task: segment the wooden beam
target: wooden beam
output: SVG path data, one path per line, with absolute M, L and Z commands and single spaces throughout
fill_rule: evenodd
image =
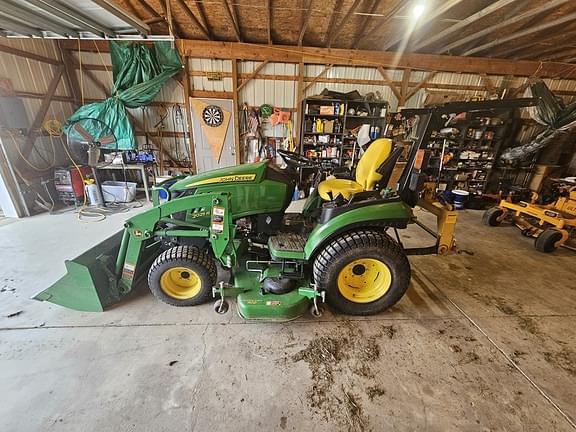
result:
M 430 11 L 427 11 L 419 20 L 416 25 L 420 28 L 436 19 L 448 11 L 462 2 L 464 0 L 443 0 L 437 7 Z M 405 32 L 399 31 L 387 42 L 382 46 L 382 50 L 387 50 L 401 41 L 405 36 Z
M 351 46 L 353 50 L 357 48 L 364 35 L 366 34 L 370 20 L 374 17 L 371 16 L 375 13 L 380 2 L 379 0 L 372 0 L 372 3 L 368 11 L 368 15 L 363 16 L 361 22 L 359 29 L 360 29 L 354 39 Z
M 176 21 L 174 21 L 172 17 L 171 4 L 170 0 L 160 0 L 159 2 L 162 9 L 164 19 L 168 27 L 169 35 L 175 37 L 183 37 L 184 35 L 180 27 Z
M 522 14 L 515 15 L 496 24 L 485 28 L 482 30 L 465 37 L 460 38 L 449 44 L 439 48 L 436 52 L 440 54 L 450 52 L 454 49 L 478 40 L 484 36 L 498 34 L 499 31 L 507 28 L 518 22 L 525 20 L 533 16 L 539 15 L 547 11 L 556 8 L 570 0 L 548 0 L 540 6 L 531 9 Z
M 451 35 L 464 29 L 485 17 L 518 0 L 499 0 L 462 20 L 440 32 L 433 35 L 428 35 L 420 42 L 415 44 L 412 49 L 415 51 L 419 50 L 435 43 Z
M 538 69 L 540 77 L 576 78 L 576 71 L 567 69 L 564 63 L 544 63 L 532 61 L 515 61 L 493 58 L 448 56 L 429 54 L 406 53 L 399 57 L 396 52 L 389 52 L 327 48 L 278 46 L 274 45 L 205 41 L 177 40 L 177 44 L 181 53 L 194 58 L 210 58 L 252 60 L 268 60 L 273 62 L 296 63 L 302 61 L 307 64 L 323 64 L 390 67 L 396 69 L 404 69 L 408 68 L 417 70 L 464 73 L 485 73 L 489 75 L 501 75 L 530 76 Z
M 65 69 L 65 81 L 66 85 L 69 95 L 73 98 L 75 110 L 82 105 L 82 93 L 76 73 L 76 69 L 74 67 L 74 62 L 73 57 L 69 50 L 63 50 L 61 47 L 60 41 L 58 41 L 58 46 L 60 53 Z
M 512 33 L 512 34 L 501 38 L 497 38 L 489 42 L 468 50 L 461 55 L 468 56 L 480 52 L 482 52 L 494 47 L 513 40 L 540 32 L 556 26 L 576 20 L 576 12 L 567 15 L 564 15 L 560 18 L 551 21 L 545 22 L 539 25 L 530 27 L 526 29 Z
M 110 93 L 111 89 L 108 88 L 92 71 L 86 70 L 83 69 L 83 74 L 87 77 L 104 93 L 105 97 L 108 97 Z
M 402 98 L 401 93 L 396 86 L 389 77 L 387 73 L 382 66 L 378 66 L 377 69 L 381 75 L 387 85 L 388 85 L 398 101 L 398 105 L 400 105 L 400 101 Z
M 265 61 L 261 62 L 254 70 L 243 82 L 238 85 L 237 90 L 238 91 L 239 91 L 250 81 L 269 63 L 266 59 Z
M 196 17 L 192 11 L 185 2 L 184 0 L 176 0 L 178 4 L 190 21 L 192 21 L 197 28 L 198 28 L 207 40 L 212 40 L 212 36 L 200 21 Z
M 196 172 L 197 167 L 196 166 L 195 149 L 193 137 L 193 119 L 190 104 L 190 98 L 191 92 L 189 68 L 189 58 L 185 57 L 183 58 L 184 64 L 184 74 L 183 78 L 184 84 L 184 102 L 185 108 L 189 142 L 190 163 L 192 171 Z
M 305 94 L 308 89 L 330 70 L 335 65 L 331 64 L 327 64 L 324 69 L 306 85 L 303 90 L 303 94 Z
M 36 113 L 33 121 L 29 129 L 27 138 L 22 147 L 22 154 L 26 157 L 28 157 L 33 147 L 38 133 L 38 129 L 40 128 L 44 120 L 62 76 L 64 72 L 64 65 L 62 64 L 57 67 L 52 78 L 40 107 Z
M 267 36 L 268 44 L 272 44 L 273 43 L 272 34 L 272 8 L 271 1 L 273 0 L 265 0 L 266 15 L 267 21 Z
M 337 29 L 341 29 L 348 21 L 361 2 L 363 0 L 354 0 L 353 4 L 350 7 L 344 16 L 336 27 Z M 328 42 L 326 46 L 330 48 L 335 37 L 337 33 L 336 31 L 331 31 L 327 42 Z
M 406 102 L 407 101 L 412 97 L 421 89 L 426 86 L 427 83 L 438 74 L 437 70 L 432 72 L 428 73 L 418 84 L 411 89 L 405 97 Z M 410 86 L 410 84 L 407 85 Z
M 235 15 L 235 9 L 233 9 L 233 7 L 229 2 L 229 0 L 221 0 L 222 2 L 223 7 L 232 25 L 236 38 L 238 42 L 242 42 L 242 37 L 237 19 Z
M 30 52 L 24 51 L 19 49 L 4 45 L 0 45 L 0 52 L 2 52 L 16 56 L 33 60 L 44 63 L 55 65 L 59 65 L 62 63 L 57 59 L 55 59 L 43 56 Z
M 301 28 L 300 29 L 297 45 L 300 46 L 302 45 L 305 33 L 312 14 L 311 6 L 312 4 L 312 0 L 307 0 L 307 3 L 304 12 L 304 17 Z
M 324 46 L 328 46 L 329 41 L 332 37 L 332 35 L 336 30 L 336 24 L 337 16 L 342 6 L 343 0 L 334 0 L 334 6 L 333 6 L 328 26 L 326 30 L 326 35 L 324 41 Z
M 411 73 L 411 69 L 405 69 L 403 73 L 403 76 L 400 90 L 400 94 L 401 96 L 398 105 L 403 107 L 407 99 L 408 91 L 408 86 L 410 78 Z
M 232 60 L 232 70 L 233 78 L 232 76 L 233 92 L 233 110 L 234 134 L 234 138 L 236 158 L 236 163 L 239 164 L 242 162 L 241 155 L 240 142 L 239 119 L 238 85 L 238 67 L 237 60 Z

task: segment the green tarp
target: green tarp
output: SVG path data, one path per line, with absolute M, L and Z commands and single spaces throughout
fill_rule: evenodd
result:
M 159 41 L 150 46 L 132 42 L 123 42 L 109 41 L 114 83 L 111 97 L 102 102 L 98 102 L 82 106 L 69 118 L 63 128 L 67 134 L 70 127 L 76 120 L 85 119 L 98 119 L 113 130 L 119 150 L 131 150 L 137 147 L 133 129 L 125 108 L 136 108 L 149 104 L 156 96 L 167 80 L 181 70 L 182 64 L 177 52 L 171 45 L 170 41 Z M 91 125 L 98 125 L 98 122 L 87 122 L 83 125 L 93 137 L 97 138 L 110 133 L 102 130 L 95 126 L 90 129 Z M 116 143 L 108 146 L 102 144 L 103 148 L 116 148 Z

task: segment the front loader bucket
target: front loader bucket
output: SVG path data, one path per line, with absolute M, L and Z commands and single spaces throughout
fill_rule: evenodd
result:
M 116 261 L 123 238 L 123 231 L 120 231 L 77 257 L 65 262 L 67 273 L 53 285 L 37 294 L 32 298 L 41 301 L 48 301 L 69 308 L 81 311 L 91 311 L 98 312 L 103 311 L 105 307 L 119 301 L 122 296 L 118 288 L 118 280 L 115 270 Z

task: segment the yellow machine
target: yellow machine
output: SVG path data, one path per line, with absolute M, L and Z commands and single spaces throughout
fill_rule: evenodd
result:
M 534 247 L 539 251 L 549 253 L 562 246 L 575 249 L 576 231 L 576 184 L 563 180 L 558 180 L 555 185 L 556 199 L 552 203 L 544 205 L 535 204 L 539 195 L 533 192 L 530 203 L 522 201 L 514 202 L 502 200 L 498 206 L 488 209 L 483 216 L 483 222 L 490 226 L 496 226 L 505 221 L 510 221 L 520 228 L 524 235 L 536 238 Z

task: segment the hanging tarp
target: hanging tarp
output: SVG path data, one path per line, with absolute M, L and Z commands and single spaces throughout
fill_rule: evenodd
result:
M 170 41 L 157 41 L 151 46 L 133 42 L 125 42 L 109 41 L 114 84 L 111 97 L 102 102 L 98 102 L 82 106 L 70 117 L 64 126 L 65 134 L 75 121 L 86 118 L 93 118 L 101 121 L 113 130 L 119 149 L 124 150 L 136 149 L 136 141 L 132 125 L 127 114 L 126 108 L 137 108 L 149 104 L 156 96 L 168 79 L 178 73 L 183 67 L 177 52 L 171 45 Z M 101 131 L 97 130 L 89 130 L 92 136 L 98 138 Z
M 576 126 L 576 101 L 566 106 L 562 99 L 558 98 L 551 92 L 543 81 L 539 80 L 530 85 L 526 91 L 525 96 L 539 98 L 539 103 L 534 107 L 527 108 L 532 118 L 537 122 L 546 128 L 528 143 L 516 147 L 510 148 L 503 152 L 500 158 L 504 163 L 511 163 L 524 161 L 543 148 L 554 143 L 564 132 Z

